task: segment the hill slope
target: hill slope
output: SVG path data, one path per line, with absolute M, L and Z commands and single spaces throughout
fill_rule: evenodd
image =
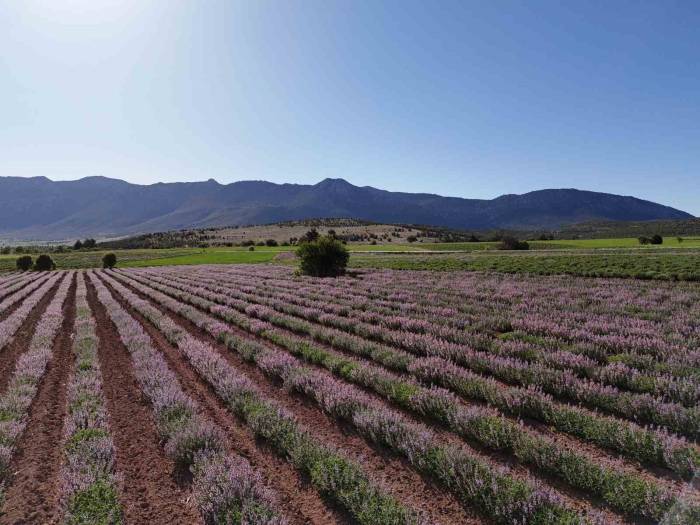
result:
M 357 187 L 342 179 L 327 179 L 315 185 L 277 184 L 261 181 L 244 181 L 223 185 L 214 181 L 183 183 L 165 183 L 143 186 L 103 177 L 90 177 L 75 181 L 52 181 L 44 177 L 27 178 L 0 177 L 0 238 L 49 240 L 89 236 L 102 237 L 179 229 L 276 222 L 314 217 L 349 217 L 380 222 L 424 224 L 466 229 L 523 228 L 557 228 L 564 225 L 593 220 L 642 220 L 691 218 L 691 214 L 638 198 L 570 189 L 547 189 L 519 195 L 505 195 L 491 200 L 471 199 L 385 191 L 370 187 Z

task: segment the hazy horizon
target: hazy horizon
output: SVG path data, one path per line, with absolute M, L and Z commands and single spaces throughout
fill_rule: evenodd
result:
M 355 185 L 390 190 L 483 199 L 550 188 L 570 188 L 634 196 L 700 215 L 700 70 L 698 66 L 700 4 L 685 1 L 659 4 L 589 2 L 564 5 L 558 2 L 446 2 L 431 6 L 420 2 L 230 2 L 192 3 L 73 0 L 50 4 L 31 0 L 0 3 L 3 82 L 0 86 L 0 176 L 44 176 L 52 180 L 72 180 L 98 175 L 143 184 L 214 179 L 223 184 L 244 180 L 313 184 L 327 178 L 343 178 Z

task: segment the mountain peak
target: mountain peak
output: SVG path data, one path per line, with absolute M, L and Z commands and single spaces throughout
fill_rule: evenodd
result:
M 326 178 L 321 181 L 314 186 L 321 187 L 355 187 L 350 183 L 342 178 Z
M 569 189 L 550 189 L 486 200 L 387 191 L 355 186 L 342 178 L 327 178 L 314 185 L 278 184 L 262 181 L 240 182 L 222 185 L 212 179 L 197 183 L 166 183 L 138 185 L 119 180 L 96 176 L 80 180 L 56 182 L 43 178 L 0 177 L 0 237 L 27 240 L 58 240 L 84 236 L 103 237 L 165 231 L 176 229 L 258 224 L 323 217 L 348 217 L 376 222 L 441 226 L 467 230 L 512 229 L 557 229 L 565 225 L 594 220 L 627 220 L 684 219 L 692 217 L 685 212 L 648 201 L 611 194 Z

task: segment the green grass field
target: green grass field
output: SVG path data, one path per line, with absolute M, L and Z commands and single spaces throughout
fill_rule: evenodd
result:
M 357 268 L 382 268 L 443 271 L 458 270 L 493 271 L 511 273 L 566 274 L 585 276 L 631 277 L 650 279 L 700 280 L 700 238 L 686 238 L 681 244 L 674 238 L 667 238 L 662 246 L 640 246 L 637 239 L 618 238 L 563 241 L 532 241 L 530 251 L 520 252 L 499 251 L 495 249 L 496 243 L 487 242 L 471 243 L 425 243 L 370 245 L 352 244 L 348 246 L 351 252 L 350 266 Z M 252 251 L 243 247 L 112 250 L 117 256 L 119 267 L 132 267 L 178 265 L 263 263 L 295 264 L 293 260 L 276 260 L 279 253 L 294 251 L 294 247 L 257 247 Z M 59 269 L 100 267 L 102 257 L 106 251 L 80 251 L 51 254 Z M 14 270 L 17 255 L 0 255 L 0 271 Z
M 553 249 L 604 249 L 637 248 L 648 250 L 657 250 L 667 248 L 700 248 L 700 237 L 685 237 L 681 243 L 674 237 L 666 237 L 662 245 L 640 245 L 637 238 L 586 239 L 539 241 L 528 241 L 532 250 Z M 477 242 L 475 243 L 424 243 L 409 245 L 396 245 L 401 247 L 409 246 L 412 250 L 457 251 L 476 251 L 496 249 L 498 242 Z
M 391 269 L 455 271 L 460 270 L 491 271 L 507 273 L 560 274 L 600 277 L 630 277 L 644 279 L 683 280 L 700 281 L 700 250 L 653 250 L 634 249 L 602 253 L 594 251 L 564 250 L 557 252 L 525 252 L 521 253 L 507 252 L 486 252 L 466 254 L 371 254 L 352 256 L 349 265 L 358 268 L 387 268 Z
M 164 265 L 185 265 L 218 264 L 264 263 L 273 261 L 275 257 L 281 250 L 265 250 L 261 249 L 255 251 L 207 249 L 188 254 L 175 257 L 154 258 L 150 259 L 130 260 L 124 264 L 120 264 L 121 267 L 166 266 Z
M 136 250 L 113 250 L 112 252 L 117 254 L 118 260 L 120 266 L 127 266 L 131 263 L 156 259 L 170 259 L 180 257 L 189 253 L 202 250 L 180 249 L 150 250 L 143 249 Z M 54 253 L 50 254 L 59 269 L 101 267 L 103 255 L 109 251 L 84 251 L 60 253 Z M 13 254 L 11 255 L 0 255 L 0 271 L 9 271 L 15 269 L 18 255 Z M 35 260 L 38 254 L 30 254 Z
M 53 253 L 51 256 L 59 269 L 101 267 L 103 254 L 110 252 L 115 253 L 117 257 L 119 267 L 131 267 L 177 265 L 210 264 L 260 263 L 272 261 L 277 254 L 283 251 L 289 251 L 291 248 L 273 247 L 256 247 L 255 251 L 250 251 L 246 248 L 209 248 L 205 249 L 195 248 L 163 249 L 154 250 L 144 249 L 129 250 L 87 251 L 60 253 Z M 0 255 L 0 271 L 9 271 L 15 269 L 17 255 Z M 37 258 L 33 253 L 32 258 Z

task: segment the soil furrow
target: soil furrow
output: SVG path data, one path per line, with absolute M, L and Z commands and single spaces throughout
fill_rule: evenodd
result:
M 63 324 L 54 343 L 52 358 L 32 405 L 27 426 L 19 442 L 10 467 L 13 474 L 12 480 L 7 490 L 0 524 L 58 523 L 59 515 L 59 475 L 63 449 L 61 444 L 66 410 L 67 383 L 73 357 L 71 351 L 72 329 L 75 316 L 75 277 L 69 276 L 73 279 L 63 309 Z M 44 299 L 37 310 L 43 311 L 56 289 L 58 283 Z M 40 316 L 34 311 L 34 325 Z
M 175 465 L 164 455 L 152 415 L 151 408 L 144 398 L 134 374 L 130 355 L 121 342 L 117 333 L 97 297 L 93 286 L 88 282 L 88 300 L 97 324 L 97 334 L 99 339 L 98 356 L 103 377 L 103 390 L 109 415 L 109 424 L 116 449 L 116 470 L 122 479 L 120 495 L 127 524 L 179 525 L 192 525 L 201 521 L 188 492 L 176 475 Z
M 6 300 L 14 294 L 21 291 L 28 286 L 41 280 L 45 280 L 47 276 L 43 275 L 39 275 L 34 277 L 24 280 L 18 288 L 8 291 L 8 287 L 9 288 L 18 284 L 17 282 L 13 282 L 10 286 L 6 286 L 4 290 L 0 290 L 0 301 Z
M 471 510 L 463 508 L 454 496 L 441 490 L 430 479 L 425 479 L 413 470 L 408 462 L 395 456 L 386 450 L 370 445 L 349 426 L 325 415 L 314 403 L 299 395 L 289 393 L 278 383 L 265 376 L 256 366 L 246 362 L 189 321 L 169 311 L 130 287 L 139 296 L 168 316 L 194 336 L 212 345 L 231 365 L 244 373 L 259 386 L 265 396 L 276 401 L 292 413 L 320 440 L 342 450 L 366 468 L 364 469 L 396 497 L 414 508 L 425 512 L 435 522 L 449 524 L 482 522 Z M 138 319 L 164 352 L 169 363 L 180 375 L 189 374 L 205 388 L 208 397 L 218 398 L 190 366 L 179 352 L 168 343 L 164 336 L 139 314 L 129 307 L 120 295 L 115 293 L 121 303 L 129 309 L 131 315 Z
M 7 318 L 21 305 L 21 301 L 18 301 L 12 304 L 0 313 L 0 322 L 4 321 Z
M 56 283 L 35 307 L 11 340 L 0 352 L 0 394 L 4 393 L 12 376 L 16 362 L 20 355 L 28 349 L 32 336 L 38 323 L 56 291 L 60 283 Z M 20 301 L 6 311 L 8 315 L 21 305 Z M 4 320 L 4 316 L 0 316 L 0 321 Z

